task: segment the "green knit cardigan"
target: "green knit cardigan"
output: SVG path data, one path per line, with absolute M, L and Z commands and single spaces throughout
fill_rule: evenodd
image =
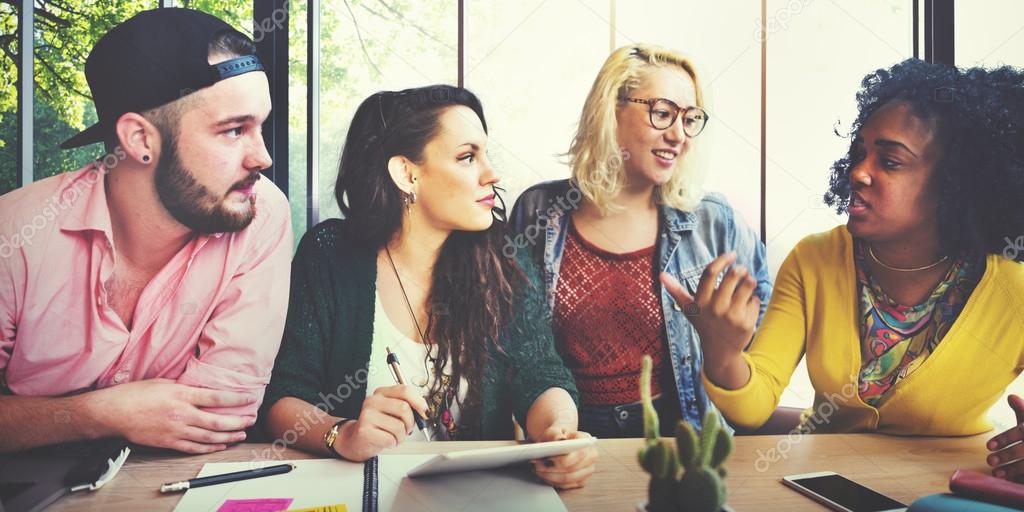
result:
M 292 263 L 290 299 L 284 336 L 265 395 L 260 417 L 266 419 L 266 410 L 283 397 L 295 397 L 327 410 L 334 417 L 357 418 L 364 403 L 373 332 L 377 267 L 376 251 L 358 248 L 345 233 L 356 227 L 343 220 L 333 219 L 320 223 L 303 236 Z M 469 386 L 483 386 L 479 429 L 480 439 L 513 439 L 512 414 L 525 427 L 526 413 L 537 397 L 550 387 L 564 388 L 578 405 L 578 393 L 572 376 L 555 350 L 550 321 L 536 269 L 527 259 L 518 262 L 530 281 L 517 295 L 514 317 L 499 339 L 503 354 L 491 347 L 484 369 L 483 382 L 470 382 Z

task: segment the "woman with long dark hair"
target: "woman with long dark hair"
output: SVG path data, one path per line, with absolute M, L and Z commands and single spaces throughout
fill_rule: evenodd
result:
M 428 435 L 438 440 L 513 439 L 513 415 L 532 440 L 549 440 L 588 436 L 577 431 L 576 386 L 554 349 L 548 322 L 543 321 L 544 299 L 531 264 L 502 256 L 505 224 L 494 170 L 488 162 L 486 124 L 480 101 L 466 89 L 440 85 L 371 95 L 356 109 L 341 158 L 335 192 L 344 220 L 333 219 L 320 223 L 303 237 L 293 262 L 291 298 L 284 339 L 267 393 L 267 420 L 270 431 L 280 440 L 306 450 L 361 461 L 407 439 L 424 439 L 415 425 L 413 410 L 429 420 Z M 563 488 L 581 486 L 593 470 L 597 450 L 587 449 L 555 459 L 553 465 L 537 464 L 537 472 L 545 481 Z M 409 385 L 397 386 L 387 366 L 388 353 L 397 354 Z

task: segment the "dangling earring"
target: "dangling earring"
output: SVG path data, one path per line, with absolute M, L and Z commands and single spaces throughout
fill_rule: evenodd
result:
M 410 192 L 403 194 L 403 201 L 408 214 L 411 215 L 411 205 L 416 203 L 417 197 L 415 190 L 410 191 Z M 417 179 L 416 177 L 412 177 L 412 182 L 414 187 Z M 403 172 L 407 172 L 405 168 L 403 168 Z
M 407 214 L 411 215 L 412 211 L 411 210 L 411 205 L 416 203 L 417 197 L 416 193 L 414 191 L 403 195 L 403 202 L 406 208 Z

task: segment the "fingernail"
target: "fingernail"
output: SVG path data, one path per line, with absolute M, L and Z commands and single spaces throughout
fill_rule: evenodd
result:
M 987 448 L 990 450 L 994 450 L 998 448 L 998 444 L 994 439 L 987 444 Z
M 993 473 L 995 477 L 1001 478 L 1005 477 L 1005 471 L 1001 469 L 995 469 Z
M 1000 458 L 996 455 L 990 455 L 987 459 L 987 461 L 990 466 L 994 466 L 998 464 Z
M 235 437 L 236 440 L 238 441 L 242 441 L 246 439 L 246 433 L 244 432 L 239 432 Z

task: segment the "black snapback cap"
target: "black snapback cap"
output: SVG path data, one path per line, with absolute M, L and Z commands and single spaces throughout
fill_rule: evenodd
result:
M 142 12 L 114 27 L 97 42 L 87 58 L 85 72 L 99 121 L 61 144 L 61 148 L 68 149 L 101 141 L 120 116 L 128 112 L 143 112 L 169 103 L 224 79 L 250 72 L 265 70 L 256 55 L 233 58 L 211 66 L 208 59 L 210 41 L 226 32 L 233 32 L 246 39 L 251 39 L 214 16 L 195 10 L 183 8 L 159 8 Z

